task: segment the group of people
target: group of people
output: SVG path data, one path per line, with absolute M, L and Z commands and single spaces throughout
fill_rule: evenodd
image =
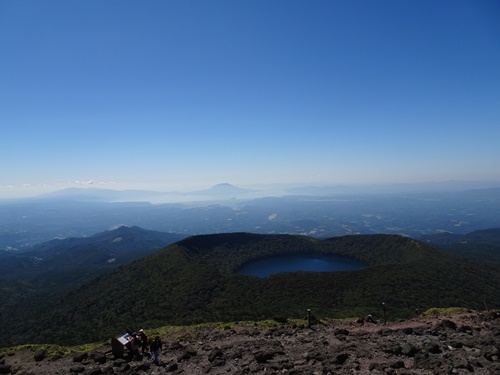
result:
M 137 358 L 141 358 L 145 356 L 150 358 L 152 357 L 155 364 L 158 365 L 159 363 L 158 359 L 160 352 L 162 349 L 162 342 L 159 336 L 157 336 L 149 342 L 146 334 L 143 329 L 140 329 L 138 333 L 132 333 L 131 338 L 130 345 L 129 349 L 133 357 Z M 139 348 L 141 348 L 141 352 L 139 352 Z

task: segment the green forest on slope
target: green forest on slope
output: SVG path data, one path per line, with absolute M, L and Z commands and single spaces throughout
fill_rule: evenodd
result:
M 338 237 L 322 240 L 302 236 L 232 233 L 190 237 L 102 276 L 60 299 L 38 304 L 14 317 L 7 317 L 1 345 L 6 346 L 23 343 L 43 343 L 74 344 L 108 339 L 122 333 L 127 329 L 150 328 L 167 325 L 190 324 L 205 322 L 291 318 L 303 318 L 308 308 L 318 317 L 352 317 L 370 314 L 381 318 L 381 303 L 386 302 L 388 319 L 405 318 L 431 307 L 458 306 L 481 310 L 486 300 L 490 308 L 500 308 L 500 267 L 485 264 L 438 250 L 410 238 L 392 235 L 361 235 Z M 237 269 L 250 260 L 280 254 L 298 254 L 309 253 L 345 255 L 367 263 L 367 267 L 354 271 L 332 272 L 298 272 L 280 273 L 263 278 L 239 275 Z

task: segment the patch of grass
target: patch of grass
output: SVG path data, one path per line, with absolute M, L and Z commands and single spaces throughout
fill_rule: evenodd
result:
M 279 326 L 282 324 L 273 319 L 267 319 L 269 320 L 251 321 L 245 321 L 239 322 L 239 324 L 249 326 L 260 327 L 264 328 L 265 326 L 266 328 Z
M 450 307 L 446 308 L 431 308 L 422 313 L 421 316 L 425 317 L 430 316 L 436 316 L 454 313 L 457 313 L 471 311 L 470 309 L 461 307 Z
M 326 325 L 328 325 L 335 326 L 336 324 L 347 323 L 352 323 L 356 322 L 359 318 L 355 317 L 350 317 L 352 318 L 324 318 L 320 319 L 320 322 Z
M 87 352 L 103 346 L 109 343 L 97 342 L 99 343 L 93 343 L 85 344 L 74 346 L 65 346 L 49 344 L 27 344 L 6 348 L 0 348 L 0 352 L 4 352 L 26 350 L 30 350 L 34 352 L 41 350 L 46 350 L 48 356 L 61 355 L 65 355 L 73 353 L 82 352 Z

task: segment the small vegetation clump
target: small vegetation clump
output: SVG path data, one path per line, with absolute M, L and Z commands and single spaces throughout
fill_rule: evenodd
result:
M 461 307 L 457 307 L 439 308 L 434 307 L 427 310 L 421 314 L 421 315 L 425 317 L 428 316 L 437 316 L 456 313 L 464 312 L 468 312 L 472 310 L 465 308 Z
M 60 355 L 65 355 L 73 353 L 84 352 L 88 352 L 107 344 L 102 342 L 97 342 L 93 343 L 82 344 L 73 346 L 67 346 L 51 344 L 27 344 L 19 345 L 7 348 L 0 348 L 0 352 L 15 351 L 19 351 L 25 349 L 29 349 L 33 351 L 44 350 L 49 356 Z

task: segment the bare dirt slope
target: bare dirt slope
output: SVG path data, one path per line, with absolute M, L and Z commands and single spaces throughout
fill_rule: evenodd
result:
M 151 359 L 114 358 L 108 345 L 89 352 L 64 355 L 49 355 L 42 349 L 25 349 L 0 353 L 0 374 L 32 375 L 73 374 L 97 375 L 105 374 L 319 374 L 500 374 L 500 313 L 474 313 L 470 312 L 409 320 L 403 322 L 383 324 L 350 322 L 315 325 L 311 328 L 290 324 L 285 324 L 271 328 L 263 328 L 255 325 L 229 324 L 224 327 L 189 327 L 181 330 L 173 337 L 161 337 L 164 343 L 159 365 L 154 365 Z

